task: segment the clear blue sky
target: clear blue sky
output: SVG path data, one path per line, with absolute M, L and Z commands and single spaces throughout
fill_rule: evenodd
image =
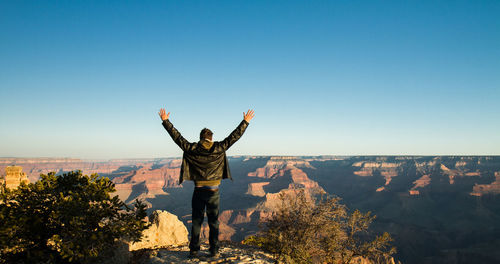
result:
M 196 141 L 202 127 L 210 127 L 214 132 L 214 140 L 222 140 L 240 121 L 244 110 L 255 108 L 256 115 L 243 138 L 228 151 L 228 155 L 378 155 L 435 155 L 500 154 L 500 1 L 286 1 L 0 1 L 0 157 L 142 158 L 180 156 L 181 152 L 163 129 L 157 113 L 161 106 L 171 112 L 171 120 L 189 141 Z

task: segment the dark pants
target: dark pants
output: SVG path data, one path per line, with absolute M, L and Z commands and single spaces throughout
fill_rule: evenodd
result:
M 192 227 L 191 238 L 189 247 L 191 251 L 196 251 L 200 250 L 200 234 L 201 228 L 204 218 L 205 207 L 206 207 L 209 229 L 209 236 L 210 250 L 217 250 L 218 248 L 219 223 L 218 219 L 220 198 L 218 190 L 214 191 L 213 190 L 199 189 L 195 188 L 192 199 Z

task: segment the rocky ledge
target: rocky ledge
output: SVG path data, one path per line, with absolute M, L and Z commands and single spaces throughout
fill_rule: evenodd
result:
M 234 243 L 226 242 L 221 242 L 221 246 L 219 251 L 220 255 L 214 258 L 210 258 L 208 255 L 208 244 L 203 244 L 198 258 L 194 259 L 189 259 L 189 249 L 187 245 L 178 247 L 149 250 L 134 251 L 133 264 L 151 264 L 182 263 L 190 264 L 194 263 L 207 264 L 225 264 L 229 263 L 252 264 L 270 264 L 275 262 L 271 254 L 261 251 L 261 250 Z

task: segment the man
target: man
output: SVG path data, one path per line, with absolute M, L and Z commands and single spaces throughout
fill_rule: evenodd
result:
M 161 108 L 159 114 L 164 127 L 177 145 L 184 151 L 183 156 L 179 181 L 179 185 L 185 180 L 189 180 L 194 181 L 195 185 L 192 200 L 192 227 L 191 238 L 189 246 L 190 250 L 190 257 L 197 257 L 200 246 L 200 234 L 201 228 L 204 218 L 204 212 L 206 207 L 209 229 L 210 256 L 214 257 L 218 255 L 218 246 L 219 224 L 218 220 L 219 212 L 219 192 L 218 188 L 222 179 L 232 179 L 230 172 L 226 155 L 226 150 L 230 147 L 242 136 L 254 114 L 254 110 L 248 110 L 247 113 L 243 112 L 243 119 L 234 131 L 226 138 L 222 141 L 214 142 L 212 140 L 213 132 L 206 128 L 200 131 L 200 141 L 193 143 L 188 142 L 177 130 L 169 120 L 170 112 L 166 114 L 165 109 Z

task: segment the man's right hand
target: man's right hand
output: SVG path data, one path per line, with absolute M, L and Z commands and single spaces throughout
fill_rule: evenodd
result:
M 254 110 L 250 110 L 250 109 L 246 112 L 248 113 L 243 112 L 243 117 L 246 122 L 250 122 L 250 121 L 254 116 Z
M 159 115 L 162 120 L 163 121 L 168 120 L 170 113 L 169 111 L 167 115 L 166 112 L 164 108 L 161 108 L 159 114 Z

